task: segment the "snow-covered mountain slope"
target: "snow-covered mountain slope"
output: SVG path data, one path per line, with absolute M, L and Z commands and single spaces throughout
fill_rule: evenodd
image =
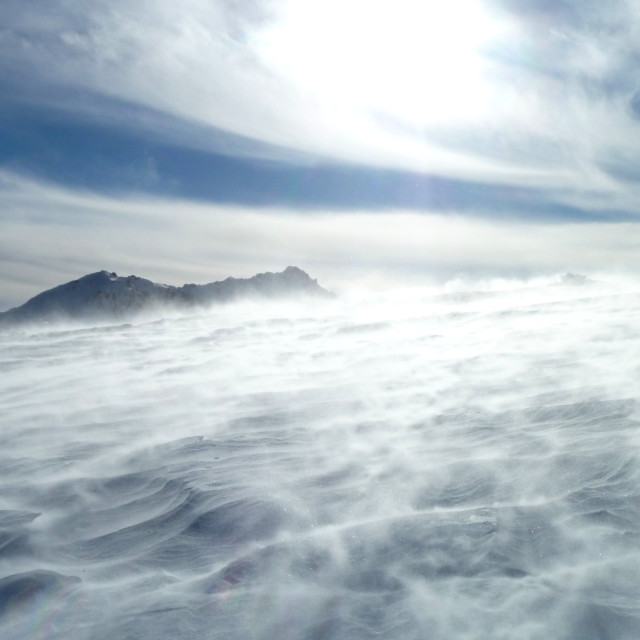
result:
M 168 307 L 177 309 L 193 306 L 206 306 L 218 302 L 226 302 L 243 297 L 270 298 L 304 295 L 327 296 L 332 295 L 318 285 L 317 281 L 297 267 L 290 266 L 280 273 L 262 273 L 247 279 L 228 278 L 223 281 L 201 285 L 189 284 L 178 287 L 156 283 L 134 275 L 123 277 L 113 272 L 100 271 L 40 293 L 21 306 L 0 314 L 0 326 L 26 322 L 44 322 L 74 320 L 119 320 L 128 319 L 142 312 L 150 312 Z

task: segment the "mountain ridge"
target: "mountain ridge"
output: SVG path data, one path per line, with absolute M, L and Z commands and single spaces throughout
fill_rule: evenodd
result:
M 43 323 L 72 320 L 126 320 L 142 313 L 166 306 L 178 309 L 203 308 L 213 304 L 229 302 L 243 298 L 266 299 L 286 298 L 298 295 L 322 297 L 333 297 L 331 293 L 323 288 L 303 270 L 294 266 L 289 266 L 281 272 L 264 272 L 245 279 L 229 277 L 224 280 L 203 284 L 187 284 L 176 286 L 159 283 L 134 275 L 118 276 L 116 272 L 104 270 L 88 274 L 77 279 L 41 292 L 21 305 L 0 313 L 0 327 L 26 323 Z

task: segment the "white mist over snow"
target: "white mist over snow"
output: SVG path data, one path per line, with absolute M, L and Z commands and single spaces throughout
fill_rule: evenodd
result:
M 640 287 L 556 279 L 543 282 L 400 292 L 384 296 L 282 303 L 238 303 L 191 316 L 123 325 L 0 333 L 0 636 L 4 639 L 341 639 L 627 639 L 637 638 L 640 619 L 640 441 L 638 404 Z

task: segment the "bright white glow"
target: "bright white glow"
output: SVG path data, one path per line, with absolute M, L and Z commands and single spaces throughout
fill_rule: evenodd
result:
M 283 18 L 257 37 L 255 44 L 261 56 L 269 63 L 338 108 L 342 105 L 360 107 L 417 125 L 443 119 L 459 118 L 480 113 L 487 106 L 490 95 L 489 87 L 482 77 L 482 63 L 477 49 L 492 35 L 496 27 L 483 12 L 480 3 L 469 0 L 443 2 L 412 0 L 385 1 L 353 0 L 330 0 L 320 3 L 294 1 L 286 3 Z

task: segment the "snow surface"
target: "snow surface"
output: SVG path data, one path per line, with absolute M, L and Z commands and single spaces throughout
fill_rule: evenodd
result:
M 0 637 L 6 640 L 241 639 L 455 639 L 589 640 L 637 638 L 640 625 L 640 476 L 638 288 L 557 279 L 535 286 L 470 286 L 444 291 L 404 291 L 377 298 L 230 304 L 191 316 L 143 323 L 0 333 L 0 598 Z

